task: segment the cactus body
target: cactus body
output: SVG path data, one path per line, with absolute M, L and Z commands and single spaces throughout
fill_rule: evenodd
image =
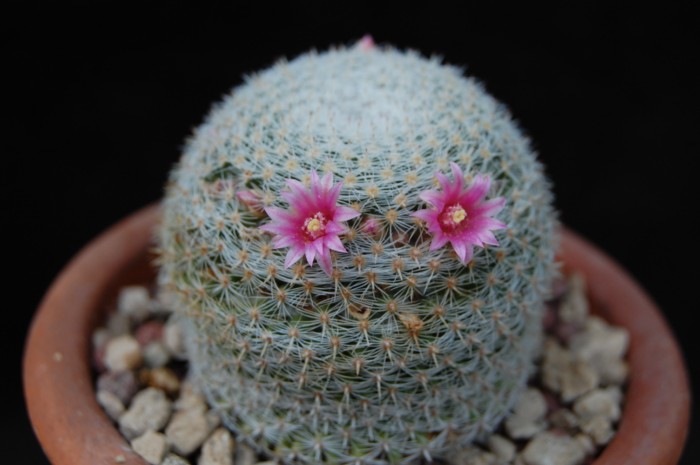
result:
M 543 304 L 552 277 L 555 218 L 548 184 L 528 143 L 512 121 L 507 110 L 457 68 L 389 48 L 359 47 L 303 55 L 290 62 L 281 62 L 250 78 L 217 105 L 191 138 L 167 188 L 160 238 L 161 289 L 174 295 L 188 330 L 193 375 L 229 427 L 249 442 L 289 463 L 408 463 L 418 458 L 440 458 L 452 447 L 469 442 L 498 426 L 524 385 L 539 347 Z M 275 249 L 271 234 L 259 228 L 271 224 L 266 210 L 291 208 L 283 196 L 291 179 L 310 187 L 312 172 L 330 173 L 342 186 L 336 202 L 361 214 L 344 222 L 346 229 L 339 237 L 347 253 L 333 252 L 330 272 L 302 258 L 285 268 L 285 248 Z M 487 198 L 504 197 L 505 205 L 495 217 L 508 227 L 494 232 L 499 245 L 474 248 L 473 258 L 464 264 L 449 244 L 433 250 L 426 224 L 413 214 L 429 207 L 420 194 L 438 188 L 436 173 L 450 176 L 450 162 L 459 166 L 467 184 L 482 175 L 492 180 Z M 313 233 L 321 226 L 313 221 L 304 223 Z M 465 213 L 459 210 L 453 217 L 462 222 Z

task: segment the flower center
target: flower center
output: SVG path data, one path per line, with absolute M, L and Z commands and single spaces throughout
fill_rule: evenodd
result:
M 459 228 L 460 224 L 464 222 L 467 218 L 467 213 L 465 209 L 459 204 L 455 204 L 445 208 L 439 218 L 441 224 L 445 230 L 449 231 L 453 231 Z
M 318 219 L 314 218 L 308 222 L 307 226 L 307 230 L 310 232 L 315 232 L 319 230 L 324 226 L 322 224 Z
M 467 216 L 466 212 L 462 207 L 458 205 L 459 206 L 451 207 L 455 209 L 451 213 L 451 219 L 454 223 L 458 224 L 463 221 L 466 217 Z
M 303 230 L 307 238 L 307 239 L 314 240 L 323 235 L 324 235 L 327 221 L 325 217 L 321 212 L 317 212 L 315 215 L 306 219 L 303 226 Z

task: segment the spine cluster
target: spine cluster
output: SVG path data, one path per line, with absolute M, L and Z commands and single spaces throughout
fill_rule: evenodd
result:
M 160 235 L 161 289 L 175 296 L 188 331 L 193 375 L 229 427 L 250 443 L 289 463 L 401 463 L 442 457 L 454 445 L 466 443 L 495 428 L 524 386 L 540 343 L 542 306 L 553 274 L 555 216 L 549 187 L 538 161 L 506 110 L 460 70 L 409 52 L 364 46 L 303 55 L 290 62 L 283 61 L 256 75 L 216 105 L 204 123 L 197 128 L 168 184 Z M 484 199 L 503 199 L 493 211 L 492 231 L 474 244 L 472 257 L 461 253 L 456 240 L 435 248 L 437 226 L 448 225 L 450 235 L 474 216 L 466 204 L 444 205 L 444 216 L 429 213 L 457 176 L 465 188 L 489 180 Z M 297 250 L 331 227 L 333 212 L 338 211 L 339 245 L 327 249 L 329 262 L 311 261 Z M 329 179 L 340 187 L 329 214 L 299 199 Z

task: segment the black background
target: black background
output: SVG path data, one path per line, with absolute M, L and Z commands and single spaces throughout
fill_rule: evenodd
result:
M 448 63 L 467 65 L 467 72 L 483 81 L 490 92 L 507 104 L 533 141 L 552 179 L 562 220 L 601 247 L 625 266 L 659 304 L 680 341 L 694 386 L 700 385 L 697 358 L 700 354 L 692 320 L 699 309 L 697 291 L 698 230 L 697 159 L 699 155 L 698 77 L 690 68 L 698 59 L 698 9 L 692 6 L 672 5 L 622 8 L 572 1 L 554 8 L 467 4 L 458 11 L 430 2 L 383 11 L 375 4 L 326 2 L 316 5 L 305 3 L 283 10 L 269 4 L 257 10 L 243 6 L 184 10 L 111 7 L 26 7 L 0 14 L 3 133 L 0 148 L 3 197 L 1 214 L 5 272 L 1 332 L 9 376 L 2 376 L 5 392 L 0 434 L 18 463 L 46 464 L 30 429 L 21 392 L 21 356 L 28 325 L 44 291 L 66 262 L 91 238 L 127 214 L 160 197 L 167 172 L 178 157 L 184 139 L 219 97 L 241 81 L 241 75 L 267 66 L 281 56 L 293 57 L 312 47 L 324 49 L 333 44 L 350 43 L 369 31 L 377 41 L 442 55 Z M 682 464 L 700 464 L 700 413 L 696 407 L 693 426 Z

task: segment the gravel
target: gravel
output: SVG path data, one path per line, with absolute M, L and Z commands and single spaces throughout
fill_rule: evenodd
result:
M 457 465 L 578 465 L 591 462 L 614 436 L 624 400 L 624 387 L 629 370 L 625 358 L 629 343 L 629 333 L 589 313 L 585 282 L 579 275 L 554 284 L 555 298 L 549 303 L 545 321 L 545 338 L 542 355 L 537 371 L 501 428 L 480 442 L 454 449 L 449 453 L 447 462 Z M 130 286 L 123 289 L 118 297 L 117 310 L 93 335 L 93 361 L 97 376 L 97 400 L 138 454 L 153 465 L 274 465 L 275 461 L 258 453 L 246 444 L 240 443 L 230 431 L 220 427 L 220 418 L 186 377 L 187 357 L 182 331 L 166 302 L 153 299 L 145 287 Z
M 148 430 L 142 435 L 132 440 L 131 445 L 133 450 L 151 465 L 158 465 L 162 462 L 165 455 L 168 450 L 168 445 L 165 436 L 161 433 L 156 432 L 152 430 Z
M 149 430 L 159 431 L 166 425 L 171 414 L 171 403 L 162 391 L 156 388 L 149 387 L 136 394 L 129 408 L 119 419 L 119 425 L 121 433 L 128 439 L 132 439 L 143 434 Z

